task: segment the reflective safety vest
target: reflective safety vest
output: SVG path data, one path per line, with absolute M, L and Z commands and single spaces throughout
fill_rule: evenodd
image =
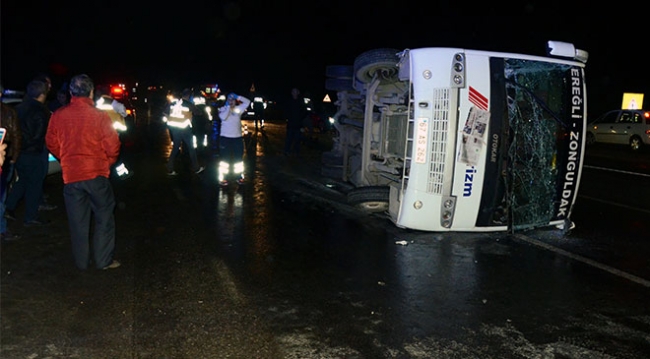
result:
M 171 103 L 169 116 L 170 117 L 166 118 L 167 125 L 174 127 L 181 128 L 186 128 L 192 126 L 191 122 L 192 116 L 191 108 L 187 106 L 182 99 L 175 101 Z
M 104 95 L 98 99 L 96 103 L 96 107 L 101 110 L 107 112 L 112 121 L 114 128 L 119 132 L 123 132 L 127 130 L 126 124 L 124 116 L 125 114 L 125 110 L 124 106 L 109 96 Z M 120 112 L 124 112 L 123 116 Z
M 213 120 L 211 111 L 211 107 L 206 105 L 206 101 L 205 97 L 201 96 L 196 96 L 193 98 L 193 102 L 196 106 L 201 112 L 205 112 L 205 116 L 211 121 Z

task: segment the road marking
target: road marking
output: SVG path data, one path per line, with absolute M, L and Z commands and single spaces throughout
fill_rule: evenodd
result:
M 642 173 L 636 172 L 619 170 L 608 168 L 593 166 L 587 165 L 583 165 L 584 168 L 589 168 L 593 169 L 606 171 L 613 172 L 628 174 L 640 176 L 645 177 L 650 177 L 650 175 Z
M 551 251 L 567 257 L 584 263 L 603 270 L 642 285 L 646 287 L 650 287 L 650 281 L 647 280 L 598 262 L 590 259 L 567 251 L 522 234 L 516 233 L 513 237 L 525 242 Z
M 650 214 L 650 210 L 647 210 L 642 208 L 634 207 L 618 203 L 600 199 L 598 198 L 591 197 L 589 196 L 579 195 L 579 197 L 594 201 L 595 201 L 607 204 L 632 210 L 637 211 L 643 212 L 649 214 Z

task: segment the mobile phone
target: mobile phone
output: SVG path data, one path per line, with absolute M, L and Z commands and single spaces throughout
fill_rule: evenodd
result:
M 0 144 L 2 144 L 4 140 L 7 130 L 5 128 L 1 127 L 0 128 Z

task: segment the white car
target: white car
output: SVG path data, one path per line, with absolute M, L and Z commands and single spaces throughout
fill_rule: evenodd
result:
M 633 151 L 637 151 L 646 145 L 650 146 L 650 111 L 640 110 L 626 110 L 620 109 L 606 112 L 588 125 L 586 138 L 587 144 L 602 143 L 627 145 Z
M 2 96 L 2 102 L 11 106 L 14 107 L 21 103 L 24 96 L 24 92 L 19 91 L 5 90 Z M 62 172 L 61 166 L 58 160 L 50 153 L 48 153 L 48 171 L 47 175 L 50 175 Z

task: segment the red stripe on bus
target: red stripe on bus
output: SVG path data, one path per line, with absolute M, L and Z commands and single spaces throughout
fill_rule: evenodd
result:
M 486 110 L 488 109 L 488 99 L 480 93 L 477 90 L 470 86 L 469 98 L 470 102 L 471 102 L 481 109 Z

